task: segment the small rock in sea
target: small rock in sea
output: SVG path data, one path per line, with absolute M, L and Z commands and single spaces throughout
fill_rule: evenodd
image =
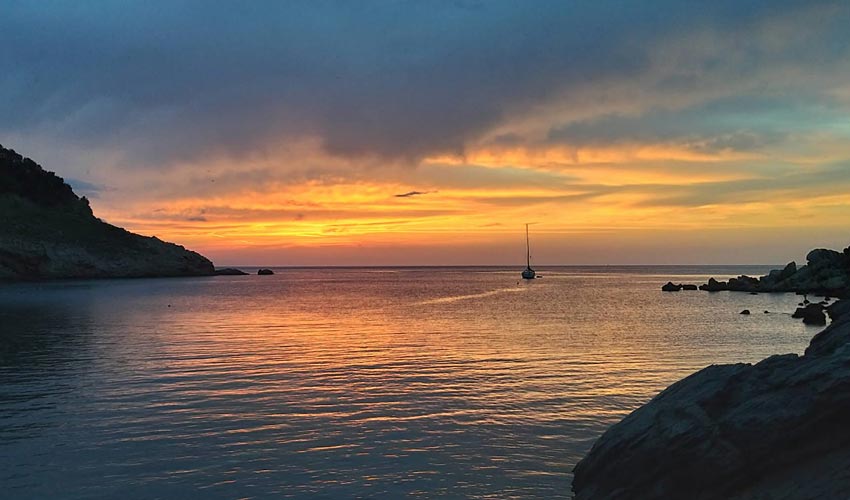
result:
M 225 268 L 221 269 L 217 269 L 215 272 L 216 275 L 223 275 L 227 276 L 238 275 L 248 275 L 248 273 L 235 268 Z
M 766 310 L 765 309 L 764 314 L 769 314 L 769 312 L 770 311 Z
M 259 269 L 257 274 L 260 275 L 272 275 L 275 273 L 270 269 Z
M 698 286 L 694 284 L 681 284 L 682 290 L 698 290 Z
M 673 292 L 679 291 L 682 289 L 682 285 L 678 285 L 671 283 L 673 282 L 669 282 L 662 286 L 662 291 Z
M 750 295 L 758 295 L 758 292 L 750 292 Z
M 826 325 L 826 316 L 823 311 L 815 311 L 808 315 L 803 318 L 803 323 L 809 325 L 816 325 L 821 326 Z
M 792 314 L 792 318 L 802 318 L 804 324 L 815 325 L 826 325 L 826 318 L 823 305 L 819 304 L 809 304 L 804 307 L 800 307 Z
M 749 310 L 747 309 L 745 309 L 741 311 L 740 314 L 745 315 L 749 315 L 751 314 Z

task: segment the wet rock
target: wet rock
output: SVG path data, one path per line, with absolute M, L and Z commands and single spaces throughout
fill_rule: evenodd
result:
M 259 275 L 273 275 L 274 273 L 271 269 L 267 269 L 263 268 L 265 269 L 259 269 L 257 273 Z
M 682 289 L 682 285 L 673 284 L 672 282 L 669 282 L 662 286 L 662 291 L 672 292 L 676 292 L 681 290 Z
M 749 315 L 751 314 L 750 310 L 746 309 L 744 309 L 738 314 L 745 315 Z
M 698 290 L 698 289 L 697 285 L 693 284 L 682 284 L 682 290 L 694 290 L 692 291 Z

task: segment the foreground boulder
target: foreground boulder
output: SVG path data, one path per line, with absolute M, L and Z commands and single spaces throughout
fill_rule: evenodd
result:
M 85 197 L 79 198 L 64 180 L 14 151 L 0 147 L 0 280 L 23 280 L 61 278 L 149 277 L 213 275 L 214 271 L 213 263 L 201 255 L 174 244 L 165 242 L 153 237 L 141 236 L 103 222 L 94 216 Z
M 850 498 L 850 390 L 850 303 L 841 300 L 827 309 L 834 322 L 813 338 L 803 357 L 792 354 L 773 356 L 754 365 L 742 364 L 710 366 L 674 384 L 610 429 L 597 441 L 590 452 L 575 468 L 573 487 L 577 499 L 746 498 L 792 499 L 801 498 Z

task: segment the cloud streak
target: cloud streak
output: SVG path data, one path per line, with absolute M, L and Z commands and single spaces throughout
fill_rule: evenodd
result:
M 406 198 L 415 196 L 419 196 L 424 195 L 432 193 L 428 191 L 409 191 L 404 193 L 399 194 L 395 194 L 394 197 L 399 198 Z

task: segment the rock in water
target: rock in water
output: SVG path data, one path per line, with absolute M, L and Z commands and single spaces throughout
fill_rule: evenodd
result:
M 260 275 L 272 275 L 275 273 L 270 269 L 259 269 L 257 274 Z
M 792 318 L 803 318 L 803 323 L 813 325 L 826 325 L 826 317 L 824 313 L 824 305 L 820 303 L 810 303 L 802 307 L 798 307 L 792 315 Z
M 826 325 L 826 317 L 823 311 L 815 311 L 803 317 L 803 323 L 810 325 L 822 326 Z
M 222 269 L 217 269 L 215 272 L 216 275 L 232 276 L 237 275 L 246 275 L 250 274 L 235 268 L 224 268 Z
M 63 278 L 146 277 L 212 275 L 214 271 L 213 263 L 201 255 L 174 244 L 161 241 L 154 237 L 144 237 L 106 223 L 94 216 L 85 197 L 79 198 L 65 181 L 51 172 L 47 172 L 31 160 L 0 146 L 0 279 L 17 280 Z
M 682 289 L 682 285 L 678 285 L 671 283 L 673 282 L 669 282 L 662 286 L 662 291 L 673 292 L 679 291 Z
M 719 282 L 714 278 L 710 278 L 707 283 L 699 286 L 699 289 L 712 292 L 728 290 L 728 284 L 725 282 Z
M 740 312 L 741 315 L 749 315 L 751 314 L 750 310 L 746 309 L 745 309 Z
M 762 498 L 779 499 L 850 498 L 850 381 L 850 303 L 841 300 L 828 309 L 834 323 L 813 338 L 803 357 L 792 354 L 769 357 L 755 365 L 743 364 L 710 366 L 674 384 L 607 431 L 596 443 L 590 453 L 575 466 L 573 488 L 577 499 Z
M 698 289 L 697 285 L 693 284 L 681 284 L 682 290 L 698 290 Z

